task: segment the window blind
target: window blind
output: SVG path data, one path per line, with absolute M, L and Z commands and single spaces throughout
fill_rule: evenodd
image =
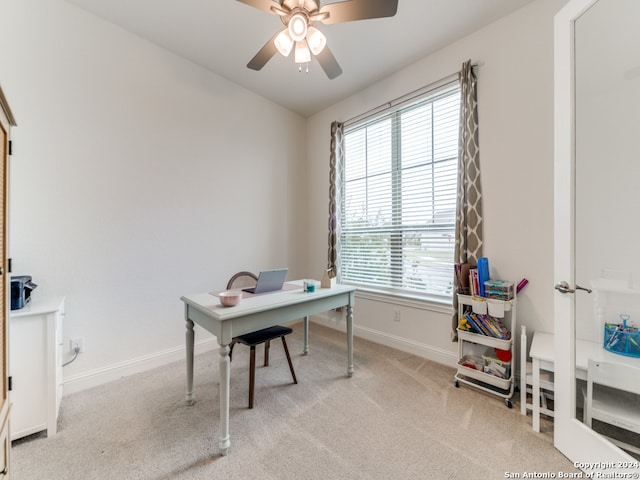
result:
M 451 297 L 453 290 L 453 264 L 457 179 L 460 92 L 457 82 L 426 94 L 408 104 L 395 105 L 362 123 L 349 126 L 345 131 L 343 183 L 342 187 L 341 250 L 340 263 L 341 281 L 367 288 L 417 295 Z

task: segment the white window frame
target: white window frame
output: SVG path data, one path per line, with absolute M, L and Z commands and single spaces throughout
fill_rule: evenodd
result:
M 458 103 L 460 95 L 460 87 L 457 78 L 446 79 L 438 85 L 433 85 L 394 101 L 378 109 L 372 114 L 366 114 L 359 118 L 345 123 L 345 154 L 341 179 L 340 197 L 342 216 L 340 220 L 340 232 L 341 252 L 338 259 L 341 283 L 356 285 L 361 292 L 371 295 L 389 295 L 406 299 L 431 302 L 442 305 L 451 305 L 454 291 L 454 280 L 453 275 L 455 232 L 455 195 L 458 185 L 448 186 L 447 190 L 453 189 L 453 202 L 450 206 L 453 210 L 444 224 L 436 225 L 435 220 L 432 224 L 404 226 L 397 216 L 400 207 L 396 205 L 391 208 L 394 218 L 389 227 L 383 230 L 389 234 L 389 238 L 402 238 L 403 231 L 434 231 L 438 228 L 443 228 L 442 232 L 450 236 L 450 250 L 446 265 L 440 265 L 438 274 L 442 281 L 437 288 L 426 289 L 407 288 L 403 286 L 405 274 L 404 268 L 394 270 L 391 265 L 402 266 L 403 258 L 402 248 L 398 249 L 390 245 L 389 275 L 391 281 L 385 284 L 370 283 L 356 275 L 350 275 L 349 269 L 345 270 L 347 261 L 353 258 L 345 249 L 347 235 L 355 232 L 345 224 L 348 213 L 345 195 L 347 180 L 345 174 L 349 160 L 349 153 L 346 147 L 349 135 L 389 118 L 397 119 L 399 115 L 426 103 L 431 103 L 451 95 L 458 95 Z M 398 142 L 399 130 L 395 123 L 392 133 L 393 138 L 391 142 L 393 152 L 389 160 L 397 166 L 402 160 L 399 156 Z M 449 163 L 454 162 L 454 174 L 458 164 L 458 150 L 456 141 L 455 155 L 447 159 Z M 392 176 L 396 178 L 392 185 L 398 185 L 397 176 L 402 174 L 402 170 L 393 167 Z M 443 289 L 443 275 L 450 276 L 450 290 Z M 459 133 L 459 113 L 456 117 L 456 140 Z M 397 252 L 391 255 L 391 250 Z M 399 198 L 393 193 L 392 197 Z

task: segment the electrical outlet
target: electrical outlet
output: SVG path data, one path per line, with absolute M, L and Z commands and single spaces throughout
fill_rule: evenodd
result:
M 400 310 L 394 310 L 393 313 L 393 320 L 396 322 L 400 322 Z
M 75 351 L 76 347 L 80 349 L 78 353 L 84 353 L 84 344 L 83 346 L 84 341 L 83 337 L 78 337 L 70 340 L 70 350 L 73 354 Z

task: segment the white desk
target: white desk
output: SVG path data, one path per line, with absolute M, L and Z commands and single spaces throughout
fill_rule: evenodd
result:
M 535 331 L 530 349 L 530 355 L 532 359 L 532 403 L 532 427 L 535 432 L 540 432 L 540 371 L 544 370 L 554 372 L 554 335 L 549 333 Z M 632 365 L 637 367 L 640 363 L 640 359 L 612 353 L 604 349 L 600 343 L 582 340 L 576 340 L 576 378 L 586 380 L 589 358 L 599 360 Z
M 220 399 L 220 436 L 219 445 L 222 455 L 227 455 L 230 444 L 229 427 L 229 402 L 230 372 L 229 345 L 233 337 L 301 318 L 304 318 L 304 354 L 308 354 L 308 321 L 310 315 L 340 307 L 346 306 L 347 361 L 347 373 L 350 377 L 353 373 L 353 308 L 355 301 L 355 287 L 339 285 L 327 289 L 317 288 L 315 292 L 310 293 L 302 291 L 302 281 L 288 282 L 301 285 L 299 289 L 285 290 L 243 298 L 238 306 L 225 308 L 221 305 L 217 296 L 207 293 L 182 296 L 181 300 L 185 303 L 187 375 L 187 386 L 186 399 L 189 404 L 193 404 L 194 322 L 216 336 L 220 347 L 219 369 L 220 373 L 219 393 Z

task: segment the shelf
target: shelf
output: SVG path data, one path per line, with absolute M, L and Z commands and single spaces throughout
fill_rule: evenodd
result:
M 503 350 L 510 350 L 512 341 L 511 339 L 505 340 L 478 334 L 470 332 L 463 330 L 457 329 L 459 339 L 467 341 L 478 344 L 484 345 Z
M 515 386 L 514 375 L 515 368 L 511 368 L 508 378 L 503 378 L 484 371 L 487 359 L 482 354 L 482 360 L 476 368 L 462 364 L 479 354 L 477 345 L 495 349 L 509 351 L 513 354 L 513 337 L 516 326 L 516 298 L 505 300 L 458 294 L 458 318 L 462 318 L 470 308 L 476 315 L 485 315 L 500 319 L 508 328 L 511 334 L 511 338 L 503 339 L 459 329 L 457 329 L 458 337 L 458 358 L 457 371 L 454 377 L 454 383 L 457 388 L 462 383 L 477 388 L 483 391 L 504 398 L 507 408 L 512 408 L 511 398 L 514 393 Z M 510 367 L 513 367 L 513 360 Z
M 456 382 L 460 382 L 474 387 L 491 394 L 499 396 L 505 399 L 508 407 L 511 408 L 510 403 L 510 399 L 513 395 L 513 388 L 502 389 L 474 378 L 464 376 L 464 372 L 458 374 L 456 374 L 455 379 Z
M 491 374 L 480 371 L 472 368 L 466 367 L 462 365 L 458 361 L 458 373 L 467 377 L 473 378 L 482 382 L 483 383 L 492 385 L 497 387 L 503 390 L 509 390 L 513 380 L 513 373 L 508 379 L 504 379 Z

